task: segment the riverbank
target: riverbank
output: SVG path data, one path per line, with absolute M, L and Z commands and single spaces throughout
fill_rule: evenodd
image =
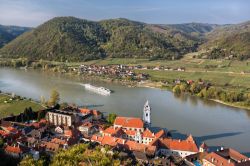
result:
M 32 62 L 29 67 L 26 68 L 27 70 L 32 69 L 58 73 L 80 78 L 83 80 L 94 80 L 103 82 L 108 83 L 112 83 L 119 84 L 125 86 L 132 87 L 136 87 L 157 88 L 172 91 L 173 85 L 174 87 L 173 81 L 180 80 L 189 80 L 196 81 L 200 79 L 208 83 L 211 83 L 213 87 L 220 89 L 225 92 L 233 92 L 246 94 L 250 94 L 250 88 L 249 84 L 250 78 L 250 74 L 247 72 L 243 72 L 250 70 L 249 66 L 242 61 L 214 60 L 197 59 L 191 58 L 187 56 L 187 57 L 177 61 L 152 61 L 136 59 L 136 60 L 114 58 L 102 60 L 98 60 L 86 62 L 82 62 L 74 63 L 42 61 Z M 136 69 L 132 70 L 136 74 L 140 73 L 144 73 L 149 75 L 148 80 L 142 81 L 123 78 L 113 77 L 106 75 L 97 75 L 85 73 L 80 74 L 78 69 L 81 64 L 88 65 L 104 65 L 125 64 L 129 66 L 144 66 L 140 69 Z M 244 103 L 240 103 L 236 102 L 230 103 L 219 100 L 216 98 L 215 102 L 220 101 L 219 103 L 223 103 L 226 105 L 234 107 L 241 108 L 249 110 L 250 107 L 244 105 Z M 180 66 L 185 69 L 184 71 L 168 70 L 160 69 L 160 66 L 164 68 L 168 68 L 173 69 L 180 67 Z M 158 69 L 154 71 L 154 67 Z M 210 66 L 213 64 L 213 67 Z M 240 69 L 238 68 L 240 65 Z
M 171 92 L 174 93 L 171 86 L 168 86 L 160 82 L 144 81 L 145 82 L 141 82 L 137 84 L 137 87 L 154 88 L 160 89 L 162 90 L 166 90 Z M 227 106 L 228 106 L 236 108 L 243 109 L 250 111 L 250 107 L 244 106 L 243 107 L 242 103 L 238 102 L 232 103 L 226 102 L 216 99 L 207 99 Z M 196 95 L 193 96 L 197 97 L 203 99 L 203 98 Z M 189 95 L 192 95 L 188 93 L 186 93 Z
M 210 100 L 224 105 L 236 108 L 238 108 L 250 111 L 250 107 L 248 107 L 244 106 L 231 103 L 225 102 L 218 100 L 214 99 L 210 99 Z
M 16 115 L 23 112 L 25 108 L 27 108 L 31 107 L 33 111 L 38 111 L 45 108 L 41 104 L 37 102 L 32 100 L 33 99 L 28 99 L 21 97 L 18 96 L 12 97 L 12 95 L 5 93 L 0 93 L 0 118 L 5 117 L 11 115 Z

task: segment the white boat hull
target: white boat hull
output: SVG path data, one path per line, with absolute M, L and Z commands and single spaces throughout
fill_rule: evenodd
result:
M 85 88 L 86 89 L 93 92 L 103 95 L 105 95 L 106 96 L 111 94 L 111 91 L 108 89 L 107 88 L 94 86 L 90 84 L 83 84 L 83 85 Z

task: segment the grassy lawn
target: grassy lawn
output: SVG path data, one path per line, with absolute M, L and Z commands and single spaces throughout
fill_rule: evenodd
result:
M 169 71 L 165 71 L 145 70 L 136 70 L 136 72 L 141 72 L 148 73 L 153 81 L 159 81 L 166 80 L 170 82 L 177 79 L 193 80 L 197 80 L 200 78 L 208 81 L 215 85 L 219 86 L 224 87 L 225 84 L 229 84 L 229 86 L 233 87 L 237 87 L 237 89 L 243 88 L 244 89 L 250 88 L 250 83 L 249 85 L 250 79 L 250 74 L 244 74 L 244 75 L 237 73 L 226 73 L 206 72 L 189 72 Z
M 25 108 L 30 107 L 34 110 L 32 111 L 37 111 L 44 108 L 41 106 L 40 105 L 28 100 L 17 100 L 9 101 L 10 97 L 3 94 L 0 94 L 0 118 L 7 116 L 11 114 L 13 114 L 15 115 L 20 113 L 24 111 Z M 3 102 L 5 101 L 8 101 L 8 103 Z
M 163 66 L 173 68 L 184 67 L 186 71 L 185 72 L 171 71 L 155 71 L 151 70 L 135 71 L 138 72 L 144 72 L 150 74 L 152 80 L 157 81 L 165 80 L 170 82 L 176 79 L 183 79 L 190 80 L 188 79 L 196 80 L 200 78 L 206 80 L 210 81 L 214 85 L 229 89 L 229 88 L 234 89 L 250 89 L 250 60 L 246 60 L 244 61 L 219 59 L 215 60 L 193 58 L 194 53 L 185 55 L 182 59 L 173 61 L 163 60 L 150 61 L 147 59 L 123 58 L 107 58 L 103 60 L 96 60 L 85 62 L 74 62 L 64 63 L 65 64 L 70 67 L 77 67 L 82 64 L 90 65 L 91 64 L 101 65 L 120 64 L 132 65 L 155 66 Z M 64 64 L 61 62 L 51 62 L 54 64 Z M 224 87 L 225 84 L 229 84 L 229 87 Z M 243 71 L 248 73 L 244 74 L 241 74 Z

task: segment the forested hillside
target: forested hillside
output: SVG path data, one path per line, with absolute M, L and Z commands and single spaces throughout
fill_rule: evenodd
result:
M 132 21 L 125 19 L 114 19 L 97 22 L 80 19 L 72 17 L 57 17 L 18 37 L 1 49 L 2 56 L 14 58 L 21 57 L 27 57 L 33 59 L 42 59 L 62 61 L 68 60 L 71 61 L 83 61 L 108 57 L 129 57 L 155 59 L 176 59 L 181 58 L 183 54 L 196 50 L 199 42 L 197 39 L 183 32 L 175 33 L 169 28 Z

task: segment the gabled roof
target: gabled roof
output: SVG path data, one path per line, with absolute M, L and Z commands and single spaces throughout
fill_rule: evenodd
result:
M 72 137 L 73 135 L 73 134 L 72 130 L 65 130 L 64 132 L 64 136 L 68 137 Z
M 121 128 L 116 128 L 116 129 L 112 126 L 110 126 L 110 127 L 104 130 L 103 133 L 109 134 L 112 135 L 116 135 L 122 132 L 123 132 Z
M 63 145 L 67 144 L 67 141 L 62 139 L 57 138 L 53 138 L 50 142 Z
M 175 140 L 177 139 L 163 138 L 165 139 L 160 139 L 162 145 L 169 149 L 174 150 L 188 151 L 191 152 L 198 152 L 198 148 L 195 142 L 193 142 L 185 140 Z
M 101 115 L 101 112 L 97 110 L 92 110 L 92 114 L 95 116 Z
M 80 112 L 84 114 L 88 114 L 91 113 L 91 110 L 85 108 L 81 108 L 83 109 L 80 109 Z
M 80 126 L 90 128 L 94 126 L 91 122 L 86 122 L 84 123 Z
M 26 152 L 30 151 L 29 150 L 29 148 L 22 146 L 18 144 L 17 146 L 13 146 L 7 145 L 5 149 L 6 152 L 10 153 L 14 153 L 18 154 Z
M 118 125 L 123 127 L 138 128 L 143 128 L 144 126 L 144 124 L 142 120 L 143 119 L 131 117 L 116 117 L 114 124 L 114 125 Z
M 51 142 L 44 142 L 40 145 L 43 146 L 48 150 L 51 151 L 55 151 L 59 149 L 60 148 L 60 144 L 55 143 Z
M 227 159 L 231 159 L 235 161 L 235 162 L 239 162 L 247 160 L 248 160 L 250 159 L 246 156 L 233 149 L 229 148 L 225 149 L 224 149 L 217 152 L 216 153 L 221 156 Z
M 142 133 L 143 137 L 151 138 L 155 138 L 154 132 L 153 134 L 148 128 Z
M 136 131 L 132 130 L 125 130 L 123 131 L 127 134 L 125 135 L 134 136 L 136 135 Z
M 10 146 L 8 145 L 5 149 L 6 152 L 9 153 L 14 153 L 18 154 L 22 153 L 22 151 L 20 147 L 18 146 Z
M 9 132 L 14 134 L 18 133 L 18 130 L 13 127 L 6 127 L 8 128 L 4 128 Z
M 156 133 L 155 136 L 156 138 L 160 138 L 165 136 L 165 131 L 162 129 Z
M 207 155 L 206 155 L 204 159 L 217 166 L 222 166 L 220 165 L 227 166 L 234 166 L 234 163 L 230 162 L 226 159 L 215 153 L 216 152 L 212 152 L 210 153 Z
M 200 146 L 200 148 L 204 149 L 208 149 L 208 146 L 203 142 Z
M 2 135 L 4 137 L 9 136 L 9 133 L 5 132 L 7 131 L 1 130 L 0 131 L 0 135 Z
M 191 142 L 195 142 L 193 136 L 191 134 L 187 137 L 186 141 Z

